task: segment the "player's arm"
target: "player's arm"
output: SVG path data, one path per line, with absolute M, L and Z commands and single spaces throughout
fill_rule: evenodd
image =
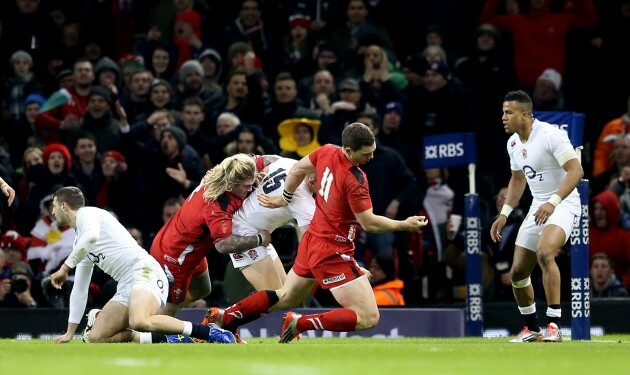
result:
M 404 220 L 393 220 L 386 217 L 374 214 L 372 208 L 370 208 L 360 213 L 356 213 L 355 215 L 359 223 L 364 230 L 371 233 L 383 233 L 397 231 L 407 231 L 411 232 L 416 231 L 427 225 L 428 222 L 424 216 L 412 216 Z
M 517 170 L 519 171 L 512 170 L 511 178 L 508 184 L 507 196 L 506 199 L 505 204 L 513 208 L 518 206 L 521 198 L 524 192 L 527 185 L 526 177 L 522 170 Z M 508 215 L 504 215 L 507 217 Z
M 82 233 L 77 242 L 74 246 L 73 250 L 64 263 L 70 268 L 74 268 L 78 263 L 82 261 L 101 236 L 100 229 L 100 219 L 95 215 L 91 215 L 83 214 L 80 220 L 82 221 L 81 225 L 77 224 Z
M 222 254 L 243 252 L 258 246 L 268 246 L 271 241 L 271 236 L 269 232 L 262 230 L 258 234 L 250 236 L 240 236 L 232 234 L 225 238 L 215 243 L 215 247 L 218 252 Z
M 583 177 L 584 175 L 583 169 L 581 165 L 577 158 L 572 158 L 561 164 L 563 169 L 568 173 L 561 184 L 556 193 L 561 199 L 565 199 L 575 188 Z
M 81 320 L 86 307 L 88 297 L 89 285 L 91 279 L 93 268 L 93 264 L 86 259 L 77 265 L 76 269 L 74 282 L 69 302 L 69 313 L 67 331 L 61 336 L 54 339 L 54 343 L 63 343 L 71 341 Z M 62 267 L 66 267 L 68 266 L 62 263 Z
M 493 242 L 498 242 L 501 238 L 501 232 L 506 223 L 508 217 L 515 207 L 517 207 L 527 184 L 526 177 L 522 170 L 512 170 L 511 178 L 508 184 L 508 188 L 506 200 L 497 218 L 492 225 L 490 232 L 490 235 Z

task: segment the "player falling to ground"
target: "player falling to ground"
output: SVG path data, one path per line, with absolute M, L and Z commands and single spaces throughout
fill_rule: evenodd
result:
M 58 343 L 68 342 L 72 339 L 86 307 L 89 283 L 95 264 L 118 283 L 116 295 L 106 303 L 96 320 L 96 313 L 89 313 L 87 340 L 94 343 L 111 342 L 136 342 L 145 343 L 170 341 L 166 334 L 176 334 L 170 340 L 181 341 L 180 335 L 211 342 L 235 343 L 235 338 L 233 334 L 214 325 L 195 324 L 165 315 L 158 315 L 159 310 L 165 305 L 168 288 L 168 281 L 166 275 L 156 260 L 141 248 L 125 228 L 111 213 L 97 207 L 85 207 L 85 200 L 81 190 L 75 187 L 65 187 L 58 190 L 53 196 L 53 215 L 60 226 L 68 225 L 77 231 L 72 252 L 58 271 L 51 275 L 51 284 L 59 289 L 66 280 L 70 269 L 76 268 L 74 283 L 70 299 L 68 326 L 66 333 L 54 340 Z
M 265 178 L 253 192 L 244 200 L 243 204 L 232 218 L 232 231 L 234 235 L 245 237 L 255 235 L 261 231 L 271 232 L 281 226 L 295 219 L 302 234 L 306 231 L 312 219 L 315 209 L 315 202 L 313 195 L 317 191 L 314 175 L 307 176 L 304 182 L 300 184 L 293 197 L 292 204 L 281 208 L 271 208 L 263 207 L 258 201 L 258 196 L 263 194 L 274 195 L 281 195 L 284 189 L 286 176 L 291 168 L 298 161 L 288 158 L 281 158 L 269 165 Z M 234 267 L 239 269 L 256 290 L 275 290 L 281 288 L 286 278 L 284 267 L 273 245 L 258 246 L 243 252 L 230 254 L 231 259 Z
M 360 268 L 354 259 L 354 237 L 360 225 L 369 232 L 416 231 L 427 225 L 426 219 L 418 215 L 400 221 L 373 214 L 367 178 L 359 166 L 370 160 L 376 147 L 374 135 L 366 125 L 354 122 L 344 129 L 342 135 L 342 147 L 325 145 L 306 156 L 291 168 L 285 182 L 285 189 L 281 195 L 260 195 L 259 200 L 264 207 L 282 207 L 292 204 L 298 187 L 307 174 L 315 173 L 317 182 L 316 210 L 308 230 L 300 242 L 297 257 L 283 287 L 277 291 L 267 290 L 257 292 L 224 310 L 216 308 L 209 309 L 207 316 L 208 321 L 215 322 L 224 328 L 233 331 L 239 326 L 257 319 L 263 314 L 296 306 L 306 298 L 316 282 L 323 288 L 329 289 L 342 308 L 319 314 L 305 315 L 289 312 L 285 314 L 280 342 L 289 342 L 301 332 L 309 330 L 352 331 L 372 328 L 378 323 L 379 313 L 367 275 L 367 270 Z
M 511 342 L 529 342 L 534 341 L 557 342 L 563 341 L 560 326 L 561 313 L 560 300 L 560 272 L 554 257 L 568 239 L 581 213 L 581 203 L 576 187 L 583 175 L 583 170 L 566 133 L 556 127 L 533 118 L 532 111 L 532 101 L 524 91 L 512 91 L 505 96 L 502 109 L 502 120 L 506 133 L 512 134 L 507 143 L 507 149 L 510 159 L 512 173 L 508 188 L 507 197 L 500 214 L 491 227 L 491 238 L 495 243 L 501 239 L 500 232 L 513 208 L 517 205 L 527 184 L 534 199 L 517 236 L 511 275 L 513 290 L 518 307 L 527 325 Z M 530 275 L 537 263 L 541 266 L 543 277 L 543 284 L 547 301 L 547 315 L 549 323 L 544 334 L 539 326 Z
M 248 236 L 239 236 L 232 234 L 232 218 L 255 183 L 261 177 L 260 173 L 265 166 L 278 159 L 278 156 L 257 156 L 253 158 L 245 154 L 238 154 L 227 158 L 207 173 L 198 187 L 189 195 L 175 215 L 165 223 L 156 236 L 151 247 L 150 254 L 158 261 L 168 277 L 170 289 L 166 306 L 162 309 L 162 313 L 174 316 L 179 309 L 210 294 L 211 286 L 206 256 L 213 247 L 221 253 L 240 252 L 260 246 L 268 246 L 271 240 L 270 232 L 263 230 Z

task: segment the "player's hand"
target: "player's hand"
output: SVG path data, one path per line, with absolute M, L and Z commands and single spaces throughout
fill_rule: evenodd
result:
M 282 197 L 282 195 L 274 195 L 260 194 L 262 195 L 258 195 L 258 200 L 261 205 L 262 206 L 268 208 L 278 208 L 283 207 L 288 205 L 288 204 Z
M 406 230 L 410 232 L 413 232 L 417 231 L 428 224 L 428 221 L 425 216 L 413 216 L 406 218 L 404 222 L 406 225 Z
M 64 335 L 54 338 L 54 342 L 57 343 L 65 343 L 70 342 L 73 338 L 74 335 L 68 332 L 67 331 Z
M 501 240 L 501 235 L 500 233 L 504 226 L 505 226 L 507 219 L 504 215 L 499 215 L 492 225 L 490 232 L 491 237 L 492 241 L 496 243 L 497 242 Z
M 263 240 L 261 246 L 265 246 L 264 247 L 268 246 L 271 242 L 271 234 L 269 231 L 265 230 L 262 230 L 257 233 L 260 234 L 262 236 Z
M 548 219 L 553 213 L 555 209 L 555 208 L 551 203 L 545 202 L 547 203 L 542 204 L 535 213 L 534 216 L 536 225 L 541 225 L 546 224 L 546 223 Z
M 15 191 L 9 184 L 5 183 L 1 188 L 2 193 L 8 198 L 8 204 L 10 207 L 15 198 Z
M 63 285 L 67 278 L 67 273 L 62 271 L 61 269 L 56 272 L 50 276 L 51 284 L 57 289 L 61 289 Z

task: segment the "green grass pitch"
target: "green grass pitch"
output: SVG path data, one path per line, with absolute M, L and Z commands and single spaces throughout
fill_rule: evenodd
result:
M 192 344 L 165 344 L 151 345 L 129 344 L 83 344 L 79 339 L 67 344 L 55 344 L 49 340 L 0 340 L 0 374 L 106 374 L 110 375 L 133 374 L 204 374 L 208 375 L 255 374 L 297 374 L 301 375 L 366 374 L 396 375 L 401 374 L 544 374 L 592 374 L 616 375 L 630 372 L 630 335 L 607 335 L 594 337 L 592 341 L 566 341 L 562 343 L 540 343 L 510 344 L 507 338 L 488 339 L 478 338 L 414 338 L 392 339 L 357 338 L 309 338 L 287 344 L 278 344 L 276 339 L 249 339 L 249 345 Z

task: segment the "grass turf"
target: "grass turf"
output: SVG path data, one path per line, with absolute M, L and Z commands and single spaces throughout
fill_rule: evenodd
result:
M 63 345 L 54 344 L 51 340 L 0 340 L 0 374 L 106 374 L 110 375 L 131 374 L 271 374 L 329 375 L 336 374 L 485 374 L 536 373 L 547 374 L 622 374 L 630 369 L 630 335 L 607 335 L 594 337 L 592 341 L 567 341 L 563 343 L 538 343 L 512 344 L 505 338 L 492 339 L 474 338 L 414 338 L 392 339 L 354 338 L 325 338 L 305 339 L 285 345 L 278 344 L 276 339 L 249 339 L 249 345 L 193 344 L 166 344 L 150 345 L 128 344 L 82 344 L 79 339 Z

